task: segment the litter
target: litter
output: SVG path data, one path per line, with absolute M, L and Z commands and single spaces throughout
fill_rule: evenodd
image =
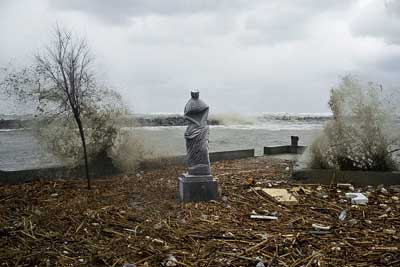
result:
M 330 226 L 326 226 L 319 224 L 312 224 L 312 227 L 318 230 L 324 230 L 326 231 L 331 229 L 331 228 Z
M 349 183 L 338 183 L 337 186 L 337 188 L 348 189 L 353 186 Z
M 296 197 L 295 197 L 285 189 L 269 188 L 266 188 L 262 189 L 262 191 L 272 198 L 279 202 L 280 203 L 287 205 L 294 205 L 298 204 L 298 201 Z
M 346 198 L 350 198 L 352 204 L 367 204 L 368 202 L 368 198 L 364 195 L 361 193 L 347 193 L 345 194 Z
M 278 220 L 278 217 L 274 216 L 260 215 L 255 214 L 251 214 L 250 217 L 252 219 L 256 219 L 271 220 Z
M 344 210 L 339 214 L 339 220 L 343 221 L 344 220 L 345 220 L 347 216 L 347 212 L 348 211 Z
M 384 229 L 383 232 L 384 233 L 386 234 L 393 235 L 397 232 L 396 231 L 395 229 Z

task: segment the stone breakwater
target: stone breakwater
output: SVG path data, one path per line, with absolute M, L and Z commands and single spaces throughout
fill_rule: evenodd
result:
M 188 124 L 187 123 L 183 117 L 184 116 L 178 115 L 170 115 L 172 116 L 154 117 L 135 117 L 134 122 L 139 126 L 185 126 Z M 208 124 L 213 125 L 219 125 L 221 124 L 218 120 L 214 119 L 210 119 L 209 121 L 208 119 Z
M 130 127 L 135 126 L 141 127 L 150 126 L 186 126 L 187 124 L 182 115 L 171 115 L 167 116 L 129 116 L 121 119 L 120 123 L 124 126 Z M 38 121 L 38 119 L 0 119 L 0 129 L 18 129 L 31 128 L 32 124 Z M 212 119 L 207 122 L 211 125 L 220 125 L 219 120 Z
M 0 119 L 0 129 L 16 129 L 29 128 L 31 125 L 33 121 L 34 120 L 27 120 L 9 119 Z

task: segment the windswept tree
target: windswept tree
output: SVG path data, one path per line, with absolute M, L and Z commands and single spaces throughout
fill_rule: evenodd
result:
M 85 98 L 91 98 L 96 88 L 94 77 L 91 68 L 92 60 L 89 49 L 85 40 L 74 40 L 70 32 L 62 30 L 57 26 L 55 33 L 54 43 L 46 48 L 46 53 L 36 55 L 37 66 L 39 70 L 50 84 L 48 88 L 43 88 L 43 93 L 42 97 L 46 98 L 57 99 L 63 110 L 70 110 L 72 113 L 78 128 L 82 143 L 83 153 L 85 165 L 85 172 L 89 190 L 90 188 L 90 182 L 89 167 L 85 133 L 82 121 L 82 110 L 85 109 Z
M 89 166 L 90 158 L 109 148 L 117 134 L 116 117 L 125 112 L 120 96 L 115 92 L 106 88 L 98 83 L 93 66 L 94 59 L 91 54 L 90 49 L 85 39 L 76 37 L 73 33 L 58 26 L 54 28 L 54 34 L 50 43 L 41 53 L 36 54 L 33 66 L 17 71 L 9 71 L 2 83 L 6 91 L 24 101 L 33 100 L 42 119 L 42 125 L 38 127 L 39 133 L 48 143 L 53 151 L 60 155 L 72 158 L 78 163 L 83 158 L 85 174 L 88 186 L 90 190 L 90 177 Z M 80 140 L 80 145 L 76 144 L 78 135 Z M 78 152 L 82 157 L 78 157 Z

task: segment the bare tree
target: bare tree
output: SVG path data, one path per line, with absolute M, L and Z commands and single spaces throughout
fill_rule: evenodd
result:
M 89 166 L 85 130 L 82 119 L 82 111 L 85 107 L 86 103 L 85 99 L 92 96 L 96 88 L 94 75 L 91 68 L 93 59 L 90 54 L 89 48 L 85 39 L 74 39 L 72 33 L 64 29 L 62 29 L 57 25 L 54 31 L 54 39 L 52 44 L 48 46 L 43 54 L 38 54 L 35 56 L 38 69 L 42 76 L 50 85 L 40 91 L 43 98 L 53 98 L 57 99 L 62 110 L 71 112 L 78 128 L 82 144 L 85 167 L 85 173 L 87 181 L 88 189 L 90 189 L 90 183 Z
M 34 65 L 18 70 L 10 66 L 0 69 L 0 85 L 1 93 L 14 97 L 19 101 L 35 106 L 40 119 L 35 128 L 40 140 L 51 148 L 52 152 L 68 160 L 68 164 L 75 166 L 80 164 L 82 157 L 84 161 L 84 168 L 88 186 L 90 190 L 90 178 L 89 165 L 90 159 L 94 158 L 110 149 L 118 133 L 118 118 L 125 113 L 126 109 L 119 94 L 98 83 L 93 67 L 93 60 L 87 42 L 83 39 L 76 38 L 71 32 L 61 28 L 57 25 L 54 30 L 52 41 L 43 52 L 35 55 Z

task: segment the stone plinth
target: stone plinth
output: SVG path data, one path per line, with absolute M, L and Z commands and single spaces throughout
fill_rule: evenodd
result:
M 212 175 L 195 175 L 183 174 L 179 179 L 179 195 L 180 201 L 185 202 L 195 202 L 215 200 L 218 198 L 218 183 L 214 180 Z

